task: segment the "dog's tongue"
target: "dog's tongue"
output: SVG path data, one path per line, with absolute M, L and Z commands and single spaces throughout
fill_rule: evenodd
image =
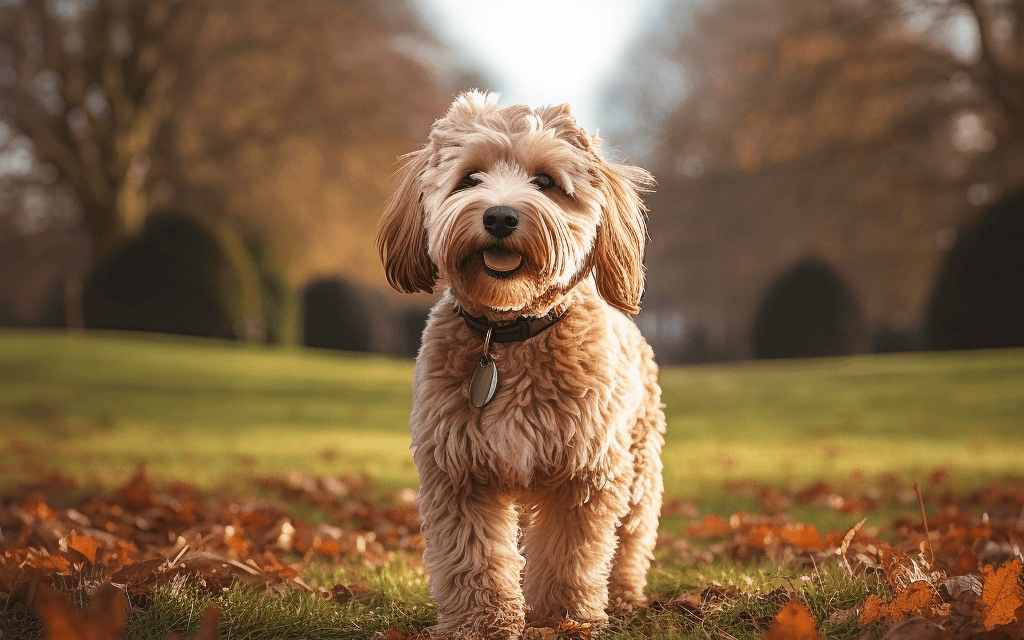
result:
M 522 261 L 522 256 L 518 253 L 498 248 L 491 248 L 483 251 L 483 259 L 486 266 L 493 271 L 502 272 L 509 272 L 519 267 Z

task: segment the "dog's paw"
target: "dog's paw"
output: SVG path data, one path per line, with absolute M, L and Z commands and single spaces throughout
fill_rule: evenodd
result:
M 608 611 L 619 613 L 629 613 L 649 606 L 649 599 L 644 595 L 631 592 L 620 592 L 609 594 Z
M 542 627 L 529 627 L 525 629 L 523 636 L 524 640 L 555 640 L 558 636 L 557 630 L 552 627 L 544 626 Z
M 588 640 L 599 635 L 601 628 L 606 624 L 606 620 L 587 622 L 582 622 L 566 618 L 542 618 L 528 623 L 523 636 L 527 640 L 553 640 L 557 638 L 574 638 L 580 640 Z

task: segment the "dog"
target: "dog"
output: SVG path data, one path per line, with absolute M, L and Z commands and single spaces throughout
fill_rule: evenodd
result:
M 607 611 L 641 606 L 656 539 L 663 492 L 661 453 L 666 425 L 653 352 L 629 317 L 638 313 L 644 285 L 643 251 L 647 237 L 643 194 L 654 186 L 652 175 L 640 168 L 608 161 L 601 151 L 601 140 L 579 127 L 568 104 L 535 109 L 523 105 L 499 106 L 496 94 L 471 91 L 459 95 L 445 115 L 434 123 L 425 147 L 404 157 L 397 191 L 384 208 L 376 243 L 389 283 L 400 292 L 431 292 L 439 284 L 446 289 L 430 313 L 414 369 L 410 443 L 420 480 L 419 501 L 430 591 L 438 609 L 434 637 L 516 638 L 527 624 L 564 621 L 596 627 L 608 621 Z

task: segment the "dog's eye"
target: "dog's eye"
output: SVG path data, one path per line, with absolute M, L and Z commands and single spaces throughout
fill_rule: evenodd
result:
M 556 182 L 550 175 L 543 173 L 538 173 L 532 181 L 532 182 L 540 191 L 544 191 L 556 186 Z
M 468 174 L 460 181 L 456 187 L 456 191 L 471 188 L 480 184 L 481 180 L 475 177 L 475 171 Z

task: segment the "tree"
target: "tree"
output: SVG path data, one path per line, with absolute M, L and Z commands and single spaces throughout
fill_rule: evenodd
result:
M 750 354 L 750 330 L 758 301 L 785 272 L 806 259 L 819 259 L 849 280 L 854 303 L 863 308 L 869 329 L 884 323 L 901 328 L 921 325 L 937 265 L 973 212 L 999 191 L 1024 179 L 1018 119 L 1012 106 L 1021 83 L 1006 88 L 1019 66 L 1015 32 L 1020 1 L 962 2 L 832 0 L 818 3 L 717 0 L 694 9 L 690 3 L 671 3 L 659 28 L 639 44 L 629 64 L 637 71 L 612 93 L 612 100 L 641 144 L 633 149 L 659 179 L 659 192 L 652 197 L 649 310 L 667 310 L 735 345 L 735 355 Z M 998 54 L 971 50 L 970 41 L 957 35 L 994 28 L 984 16 L 999 16 Z M 664 79 L 652 88 L 649 78 Z
M 187 50 L 185 46 L 204 16 L 199 3 L 186 0 L 119 1 L 113 0 L 13 0 L 0 6 L 0 116 L 33 141 L 35 154 L 58 169 L 61 179 L 72 187 L 82 209 L 95 254 L 104 255 L 118 246 L 140 225 L 148 208 L 147 188 L 166 167 L 167 158 L 154 149 L 172 113 L 170 96 Z
M 991 99 L 1002 107 L 1001 128 L 1005 127 L 1004 136 L 1019 145 L 1024 135 L 1024 0 L 948 0 L 940 6 L 944 9 L 943 18 L 949 21 L 966 12 L 975 21 L 978 37 L 978 54 L 969 68 L 974 82 L 985 89 Z
M 422 143 L 431 122 L 447 103 L 460 70 L 406 2 L 380 3 L 367 0 L 304 0 L 301 4 L 252 0 L 9 0 L 0 3 L 0 120 L 29 142 L 39 165 L 54 168 L 56 185 L 70 185 L 89 233 L 93 266 L 141 230 L 144 219 L 152 209 L 169 205 L 199 219 L 226 242 L 242 247 L 261 246 L 262 264 L 279 264 L 292 287 L 298 287 L 312 272 L 345 271 L 365 280 L 377 275 L 371 238 L 379 205 L 387 198 L 396 157 Z
M 380 208 L 395 187 L 389 179 L 397 169 L 396 158 L 422 145 L 432 121 L 444 111 L 461 76 L 441 45 L 421 26 L 406 3 L 338 2 L 334 0 L 304 0 L 298 12 L 296 6 L 271 0 L 221 2 L 210 15 L 208 29 L 196 44 L 199 58 L 218 61 L 207 65 L 201 77 L 183 94 L 175 125 L 176 152 L 181 159 L 182 182 L 189 185 L 190 209 L 204 209 L 207 215 L 243 221 L 248 232 L 273 239 L 292 284 L 299 287 L 309 278 L 334 271 L 362 281 L 383 280 L 372 242 Z

